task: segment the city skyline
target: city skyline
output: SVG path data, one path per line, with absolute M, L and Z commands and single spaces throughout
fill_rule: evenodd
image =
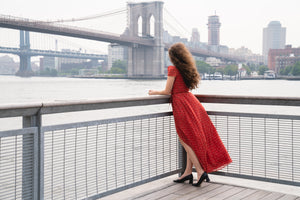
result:
M 215 0 L 208 2 L 201 2 L 189 0 L 182 2 L 178 2 L 174 3 L 169 0 L 164 0 L 164 6 L 167 12 L 164 12 L 164 19 L 176 25 L 177 32 L 181 32 L 180 36 L 190 39 L 193 28 L 197 28 L 200 34 L 201 42 L 208 42 L 208 32 L 207 25 L 208 17 L 215 14 L 219 16 L 222 25 L 220 29 L 220 44 L 226 45 L 230 48 L 239 48 L 243 46 L 247 47 L 254 53 L 262 54 L 263 28 L 267 26 L 270 21 L 279 21 L 287 29 L 286 38 L 286 44 L 291 44 L 296 47 L 300 46 L 300 41 L 298 38 L 300 31 L 297 27 L 300 17 L 296 11 L 300 4 L 300 2 L 293 0 L 287 0 L 284 5 L 268 0 L 261 2 L 256 1 L 246 2 L 240 2 L 236 0 L 232 0 L 224 2 Z M 69 9 L 66 10 L 63 2 L 56 0 L 41 5 L 39 1 L 35 0 L 29 0 L 25 2 L 18 0 L 6 2 L 5 6 L 0 8 L 0 14 L 10 15 L 34 19 L 47 20 L 64 19 L 88 16 L 104 13 L 119 8 L 126 8 L 126 1 L 122 0 L 116 0 L 106 3 L 104 9 L 101 3 L 92 0 L 88 0 L 84 2 L 72 2 Z M 105 31 L 117 30 L 123 32 L 123 25 L 121 30 L 117 23 L 110 23 L 117 27 L 104 26 L 110 22 L 101 22 L 104 20 L 99 20 L 105 29 L 110 29 Z M 111 17 L 105 21 L 114 21 L 118 18 Z M 166 29 L 174 35 L 171 29 Z M 125 19 L 119 21 L 127 21 Z M 99 31 L 99 23 L 97 28 Z

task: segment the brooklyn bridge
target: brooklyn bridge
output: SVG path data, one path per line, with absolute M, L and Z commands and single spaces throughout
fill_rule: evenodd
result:
M 10 53 L 19 55 L 20 59 L 20 67 L 19 72 L 25 74 L 31 70 L 30 61 L 30 56 L 45 55 L 59 57 L 86 58 L 97 60 L 101 60 L 106 59 L 104 55 L 88 54 L 67 55 L 66 53 L 58 52 L 47 52 L 35 49 L 30 49 L 29 39 L 26 35 L 27 31 L 51 34 L 85 39 L 110 43 L 115 43 L 128 47 L 128 62 L 127 60 L 128 69 L 127 73 L 128 77 L 160 77 L 164 76 L 165 60 L 165 53 L 172 44 L 164 42 L 163 37 L 163 21 L 163 2 L 157 1 L 152 2 L 136 3 L 128 3 L 127 7 L 128 17 L 128 26 L 126 29 L 126 34 L 120 34 L 110 33 L 98 30 L 82 28 L 63 24 L 62 21 L 44 21 L 8 16 L 4 15 L 0 16 L 0 27 L 25 31 L 25 36 L 20 36 L 20 48 L 0 47 L 0 52 L 5 53 Z M 199 57 L 213 57 L 218 58 L 224 61 L 233 62 L 243 62 L 243 59 L 235 56 L 197 48 L 189 48 L 192 54 Z M 142 34 L 138 33 L 140 27 L 139 20 L 142 19 Z M 150 19 L 154 17 L 154 27 L 150 27 Z M 155 34 L 151 35 L 152 31 Z

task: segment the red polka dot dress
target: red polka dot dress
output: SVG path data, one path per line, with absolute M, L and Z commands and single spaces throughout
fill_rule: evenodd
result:
M 171 95 L 173 112 L 177 134 L 183 141 L 185 143 L 191 147 L 195 153 L 202 167 L 207 173 L 219 170 L 227 165 L 232 162 L 232 161 L 214 126 L 204 108 L 197 98 L 191 93 L 185 84 L 181 75 L 177 68 L 174 66 L 168 66 L 168 76 L 172 76 L 176 78 L 175 79 L 172 90 Z

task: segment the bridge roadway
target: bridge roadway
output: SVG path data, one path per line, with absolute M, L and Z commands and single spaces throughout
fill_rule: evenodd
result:
M 25 49 L 23 50 L 19 48 L 1 47 L 0 48 L 0 53 L 7 53 L 21 55 L 21 54 L 31 56 L 43 56 L 62 57 L 70 58 L 85 59 L 86 59 L 107 60 L 107 55 L 92 54 L 88 54 L 73 52 L 64 52 L 58 51 L 46 50 L 28 49 L 30 50 Z
M 86 39 L 106 42 L 113 43 L 117 43 L 121 45 L 128 46 L 136 45 L 147 46 L 155 46 L 155 40 L 152 38 L 136 37 L 132 37 L 111 33 L 104 32 L 80 27 L 63 25 L 61 24 L 56 24 L 49 22 L 45 21 L 41 21 L 4 15 L 0 15 L 0 27 L 14 29 L 53 34 L 66 36 Z M 205 57 L 214 57 L 222 59 L 228 61 L 232 61 L 243 62 L 244 59 L 234 56 L 226 54 L 222 54 L 210 51 L 202 50 L 203 49 L 188 48 L 194 56 Z M 165 48 L 167 51 L 171 44 L 165 44 Z

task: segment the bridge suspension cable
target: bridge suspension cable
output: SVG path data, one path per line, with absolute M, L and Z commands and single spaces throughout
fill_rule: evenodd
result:
M 116 9 L 99 14 L 93 15 L 77 18 L 66 19 L 62 19 L 46 21 L 46 23 L 56 23 L 73 22 L 84 21 L 89 20 L 102 18 L 107 17 L 118 15 L 127 12 L 127 8 L 121 7 L 123 8 Z M 149 5 L 140 5 L 142 6 L 137 6 L 131 9 L 136 9 L 145 8 Z
M 94 19 L 98 18 L 102 18 L 115 15 L 125 12 L 126 12 L 126 9 L 118 9 L 110 11 L 109 11 L 105 13 L 94 15 L 83 17 L 78 18 L 64 19 L 51 21 L 47 21 L 47 23 L 55 23 L 60 22 L 58 23 L 71 22 L 82 21 Z
M 175 26 L 170 24 L 173 24 L 168 22 L 170 21 L 167 21 L 166 18 L 164 22 L 177 33 L 181 33 L 181 34 L 180 35 L 184 35 L 186 38 L 186 36 L 190 37 L 191 36 L 191 32 L 178 21 L 180 20 L 176 20 L 178 19 L 173 16 L 175 15 L 172 15 L 164 6 L 164 9 L 165 13 L 169 15 L 175 22 L 176 23 Z M 182 29 L 185 33 L 183 34 L 182 33 Z M 179 28 L 176 28 L 176 26 L 179 27 Z M 181 31 L 178 29 L 181 28 L 181 30 Z

